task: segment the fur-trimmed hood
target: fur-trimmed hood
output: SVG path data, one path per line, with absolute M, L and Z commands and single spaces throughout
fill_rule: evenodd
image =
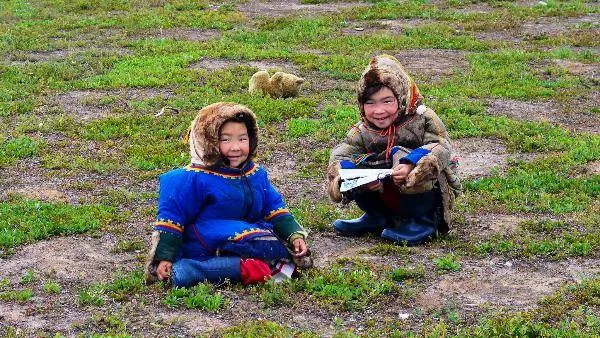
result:
M 241 117 L 248 122 L 247 126 L 250 139 L 250 149 L 247 161 L 251 160 L 255 157 L 258 140 L 258 128 L 255 114 L 247 107 L 240 104 L 229 102 L 219 102 L 207 106 L 201 109 L 191 124 L 189 134 L 189 141 L 191 160 L 192 164 L 200 165 L 209 167 L 221 163 L 222 159 L 219 148 L 219 131 L 222 125 L 228 120 Z
M 357 86 L 357 94 L 361 115 L 364 120 L 364 108 L 360 101 L 361 96 L 367 88 L 375 84 L 379 83 L 391 89 L 397 98 L 399 105 L 399 115 L 407 115 L 414 114 L 423 99 L 416 85 L 413 80 L 404 69 L 400 62 L 394 56 L 383 54 L 372 58 L 369 65 L 364 70 Z

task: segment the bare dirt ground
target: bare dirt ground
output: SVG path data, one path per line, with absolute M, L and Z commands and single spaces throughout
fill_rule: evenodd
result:
M 466 138 L 455 140 L 453 144 L 454 155 L 459 157 L 459 164 L 458 173 L 460 177 L 472 179 L 487 176 L 495 169 L 501 172 L 505 170 L 510 161 L 517 161 L 522 160 L 527 161 L 532 159 L 536 155 L 528 153 L 527 154 L 519 153 L 508 153 L 502 141 L 495 139 Z
M 297 71 L 298 67 L 291 62 L 276 60 L 265 60 L 259 61 L 241 62 L 236 62 L 231 60 L 221 59 L 213 59 L 205 58 L 189 66 L 193 69 L 199 68 L 209 70 L 214 70 L 234 67 L 242 65 L 257 68 L 261 70 L 282 69 L 288 72 L 293 71 Z
M 317 12 L 324 13 L 335 13 L 344 8 L 360 7 L 364 7 L 366 4 L 358 2 L 345 3 L 341 2 L 337 3 L 313 4 L 302 4 L 297 1 L 267 1 L 253 0 L 240 7 L 240 10 L 249 17 L 262 17 L 267 16 L 271 18 L 274 17 L 280 17 L 292 15 L 302 16 L 307 15 Z
M 185 40 L 199 42 L 208 40 L 214 38 L 218 39 L 221 35 L 221 31 L 217 30 L 209 29 L 190 29 L 174 28 L 172 29 L 160 29 L 143 32 L 133 38 L 136 39 L 168 38 L 180 40 Z
M 490 102 L 488 109 L 488 114 L 498 116 L 504 116 L 518 120 L 544 122 L 548 122 L 576 132 L 581 132 L 600 133 L 600 115 L 589 111 L 595 103 L 591 102 L 574 109 L 570 105 L 567 109 L 563 109 L 562 105 L 548 101 L 540 102 L 528 102 L 513 100 L 501 99 L 497 99 Z M 585 106 L 590 107 L 585 110 Z
M 417 294 L 409 304 L 400 300 L 359 313 L 337 313 L 323 309 L 313 309 L 310 302 L 276 310 L 265 309 L 247 292 L 222 291 L 232 301 L 225 309 L 215 314 L 191 310 L 171 310 L 161 304 L 162 293 L 152 288 L 147 297 L 123 304 L 112 303 L 101 309 L 77 305 L 78 293 L 85 284 L 108 281 L 118 271 L 129 271 L 141 265 L 139 257 L 143 252 L 114 252 L 114 248 L 123 238 L 149 242 L 150 218 L 136 214 L 122 224 L 124 232 L 93 237 L 83 235 L 54 238 L 18 248 L 15 254 L 0 259 L 3 270 L 1 276 L 16 285 L 27 271 L 33 271 L 40 280 L 57 280 L 63 288 L 59 294 L 51 297 L 34 297 L 26 304 L 0 301 L 0 324 L 14 326 L 27 333 L 61 331 L 73 336 L 82 329 L 105 328 L 107 324 L 94 320 L 103 311 L 125 317 L 129 332 L 145 332 L 150 336 L 191 336 L 227 327 L 240 320 L 267 319 L 331 336 L 336 332 L 335 317 L 342 316 L 346 326 L 360 329 L 366 319 L 384 316 L 397 320 L 407 313 L 406 325 L 417 329 L 422 323 L 423 315 L 451 307 L 457 309 L 463 318 L 474 320 L 476 314 L 503 308 L 524 310 L 536 307 L 540 299 L 556 291 L 565 283 L 576 282 L 600 272 L 600 263 L 597 258 L 531 261 L 494 256 L 482 259 L 462 258 L 460 271 L 442 275 L 432 270 L 431 258 L 447 252 L 443 241 L 411 249 L 409 256 L 381 256 L 363 253 L 367 249 L 382 243 L 379 238 L 343 238 L 330 231 L 313 233 L 310 240 L 316 267 L 326 268 L 341 258 L 356 258 L 383 266 L 424 265 L 427 269 L 425 282 L 417 288 Z M 77 188 L 83 181 L 102 188 L 154 192 L 157 188 L 155 179 L 138 182 L 116 175 L 86 174 L 65 177 L 43 168 L 39 161 L 24 160 L 0 171 L 0 199 L 7 199 L 12 194 L 53 202 L 78 204 L 98 194 Z M 121 109 L 129 110 L 128 101 L 158 97 L 167 99 L 173 95 L 169 90 L 141 89 L 124 89 L 117 91 L 76 91 L 54 94 L 48 97 L 49 106 L 58 107 L 62 112 L 88 122 L 110 116 Z M 521 120 L 546 121 L 576 132 L 600 133 L 600 116 L 585 109 L 565 112 L 563 104 L 550 101 L 536 102 L 496 99 L 489 102 L 487 114 Z M 309 160 L 290 148 L 272 148 L 263 161 L 274 182 L 291 205 L 302 199 L 326 200 L 324 177 L 298 178 L 295 174 L 299 164 Z M 489 176 L 493 170 L 504 171 L 511 160 L 531 161 L 537 154 L 509 153 L 502 141 L 496 139 L 466 138 L 454 140 L 455 154 L 461 158 L 460 174 L 463 179 L 474 179 Z M 467 67 L 466 53 L 459 50 L 400 50 L 396 55 L 419 80 L 438 81 Z M 340 9 L 366 5 L 362 3 L 340 3 L 304 5 L 296 1 L 250 1 L 239 9 L 250 18 L 334 13 Z M 518 43 L 528 36 L 560 34 L 581 23 L 598 23 L 598 14 L 565 21 L 550 19 L 524 24 L 518 32 L 482 32 L 479 38 L 508 40 Z M 514 231 L 517 224 L 536 215 L 511 215 L 487 213 L 467 215 L 467 227 L 450 233 L 481 238 L 497 233 Z M 278 69 L 299 72 L 299 68 L 291 62 L 278 60 L 243 62 L 215 59 L 202 59 L 189 66 L 210 71 L 240 65 L 264 69 Z M 199 41 L 219 37 L 219 33 L 211 30 L 172 29 L 149 32 L 141 37 L 170 37 Z M 334 80 L 315 74 L 308 74 L 305 89 L 312 91 L 336 88 L 352 91 L 352 83 Z M 357 34 L 370 29 L 382 29 L 398 33 L 405 27 L 422 24 L 423 20 L 384 20 L 375 28 L 351 27 L 344 33 Z M 556 60 L 556 65 L 572 73 L 598 80 L 598 65 Z M 10 62 L 39 62 L 67 57 L 77 50 L 61 50 L 28 54 Z M 600 174 L 600 162 L 588 163 L 585 175 Z M 486 12 L 491 9 L 485 3 L 468 7 L 465 11 Z M 597 106 L 599 97 L 596 93 L 584 101 L 585 107 Z M 34 292 L 44 295 L 40 285 Z
M 403 65 L 406 65 L 406 69 L 416 80 L 438 82 L 444 78 L 459 73 L 468 68 L 468 63 L 466 57 L 469 54 L 462 51 L 429 49 L 422 49 L 418 50 L 406 50 L 394 55 Z
M 51 98 L 50 105 L 57 106 L 59 110 L 78 119 L 85 121 L 89 121 L 104 118 L 122 111 L 130 109 L 129 102 L 135 100 L 139 100 L 156 98 L 167 99 L 173 96 L 169 90 L 161 89 L 141 89 L 127 88 L 122 90 L 110 91 L 73 91 L 57 95 Z

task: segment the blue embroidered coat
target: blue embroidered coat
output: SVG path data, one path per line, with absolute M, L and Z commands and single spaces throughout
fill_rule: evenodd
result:
M 205 167 L 192 164 L 166 173 L 160 176 L 158 211 L 157 220 L 154 228 L 161 233 L 161 241 L 156 251 L 154 259 L 173 261 L 182 258 L 205 259 L 215 256 L 221 251 L 260 237 L 271 237 L 275 234 L 281 241 L 288 242 L 293 234 L 299 233 L 306 237 L 306 234 L 289 212 L 281 195 L 270 182 L 266 171 L 250 160 L 242 169 L 226 167 Z

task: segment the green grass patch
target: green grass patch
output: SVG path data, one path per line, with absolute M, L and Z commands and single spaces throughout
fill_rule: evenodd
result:
M 0 168 L 10 165 L 20 159 L 31 157 L 39 154 L 40 150 L 45 148 L 44 143 L 30 138 L 26 136 L 20 136 L 10 139 L 3 138 L 0 133 Z
M 143 294 L 147 289 L 144 277 L 144 273 L 141 268 L 139 268 L 127 273 L 119 272 L 116 274 L 111 282 L 107 284 L 106 289 L 108 296 L 115 300 L 120 301 L 127 300 L 136 295 Z
M 391 280 L 386 278 L 385 272 L 378 271 L 373 267 L 361 262 L 352 262 L 348 261 L 335 264 L 325 269 L 311 270 L 306 278 L 301 278 L 297 283 L 298 290 L 302 290 L 319 299 L 326 305 L 330 305 L 343 310 L 354 310 L 362 308 L 368 304 L 375 302 L 385 296 L 398 292 L 397 288 Z
M 500 116 L 496 117 L 485 114 L 485 107 L 480 103 L 464 99 L 434 99 L 431 104 L 441 117 L 449 131 L 450 136 L 454 139 L 468 137 L 486 137 L 503 139 L 506 143 L 509 150 L 525 152 L 546 152 L 569 151 L 570 156 L 580 162 L 583 160 L 588 161 L 597 158 L 598 154 L 596 148 L 600 141 L 598 136 L 586 133 L 578 134 L 545 122 L 519 121 Z M 573 160 L 568 160 L 567 163 L 573 163 Z
M 315 48 L 335 54 L 344 54 L 351 50 L 354 55 L 364 55 L 376 51 L 380 52 L 385 51 L 392 52 L 400 49 L 409 49 L 417 45 L 423 48 L 451 49 L 481 51 L 487 50 L 488 46 L 469 35 L 457 34 L 455 29 L 447 25 L 438 23 L 403 29 L 401 35 L 392 35 L 386 32 L 380 32 L 376 34 L 366 35 L 347 35 L 335 38 L 325 39 L 309 44 L 310 48 Z
M 62 288 L 61 287 L 59 283 L 55 281 L 49 280 L 44 283 L 43 288 L 44 292 L 45 292 L 48 294 L 58 294 L 60 293 Z
M 533 257 L 543 258 L 562 259 L 566 257 L 580 257 L 591 256 L 597 250 L 600 245 L 600 234 L 596 231 L 589 233 L 582 233 L 577 230 L 572 230 L 565 234 L 553 235 L 551 239 L 520 232 L 510 235 L 495 235 L 486 241 L 476 244 L 476 250 L 481 253 L 492 253 L 505 255 L 511 257 Z
M 260 286 L 260 290 L 259 299 L 263 303 L 265 307 L 270 308 L 293 305 L 293 300 L 292 295 L 289 294 L 290 287 L 284 282 L 276 283 L 271 280 L 264 285 L 265 286 Z
M 206 283 L 202 283 L 189 288 L 174 288 L 169 290 L 163 301 L 165 305 L 171 308 L 176 308 L 182 306 L 184 306 L 189 309 L 199 309 L 210 312 L 215 312 L 222 308 L 226 303 L 227 301 L 221 293 L 215 291 L 213 285 Z
M 433 18 L 437 16 L 440 10 L 435 6 L 425 1 L 417 0 L 410 0 L 408 1 L 381 1 L 367 8 L 352 8 L 345 11 L 342 13 L 352 19 L 369 20 L 382 19 L 386 19 L 390 20 L 399 19 L 424 18 Z
M 459 271 L 461 266 L 459 257 L 453 254 L 446 254 L 446 255 L 433 259 L 433 263 L 438 271 L 450 271 L 452 272 Z
M 311 200 L 303 199 L 289 206 L 291 207 L 291 212 L 302 226 L 312 231 L 330 231 L 332 222 L 336 219 L 341 217 L 342 215 L 338 209 L 328 201 L 323 201 L 319 203 Z
M 418 267 L 400 267 L 392 270 L 390 276 L 392 280 L 400 282 L 407 280 L 418 279 L 423 278 L 425 274 L 425 269 L 422 265 Z
M 505 49 L 505 50 L 481 53 L 474 53 L 467 56 L 470 66 L 468 71 L 459 73 L 447 81 L 431 86 L 423 86 L 422 90 L 429 95 L 441 98 L 464 97 L 474 98 L 497 97 L 520 99 L 548 98 L 554 96 L 558 88 L 583 87 L 579 78 L 566 74 L 547 75 L 543 77 L 541 72 L 537 72 L 533 66 L 551 55 L 550 53 L 530 52 Z
M 145 244 L 143 241 L 136 239 L 124 239 L 126 240 L 122 240 L 110 251 L 113 252 L 117 253 L 128 252 L 138 252 L 145 248 Z
M 37 280 L 38 278 L 32 270 L 28 270 L 21 278 L 19 282 L 19 283 L 24 285 L 33 283 L 33 282 Z
M 82 135 L 86 139 L 99 141 L 116 140 L 121 140 L 112 144 L 116 147 L 122 147 L 121 151 L 125 155 L 130 166 L 135 169 L 142 170 L 150 170 L 158 168 L 165 169 L 180 166 L 188 161 L 187 147 L 182 141 L 182 136 L 193 118 L 185 114 L 180 114 L 162 118 L 155 118 L 151 115 L 128 115 L 120 117 L 112 117 L 92 122 L 83 128 Z
M 30 300 L 30 299 L 33 295 L 32 291 L 29 289 L 26 289 L 22 290 L 12 290 L 4 291 L 0 292 L 0 300 L 13 302 L 24 303 Z
M 468 197 L 468 203 L 475 208 L 484 208 L 486 203 L 493 200 L 497 207 L 501 205 L 511 211 L 530 212 L 546 212 L 558 214 L 582 211 L 591 206 L 600 194 L 600 178 L 597 174 L 590 177 L 574 178 L 569 177 L 570 169 L 580 164 L 600 158 L 600 153 L 598 143 L 600 139 L 594 139 L 589 144 L 585 142 L 569 152 L 538 159 L 528 163 L 517 163 L 510 167 L 504 175 L 498 174 L 488 178 L 484 178 L 474 181 L 466 181 L 463 185 L 466 191 L 477 193 Z
M 407 256 L 412 252 L 411 248 L 405 245 L 401 245 L 386 243 L 379 243 L 367 249 L 360 251 L 365 253 L 370 254 L 385 256 Z
M 400 292 L 390 276 L 389 271 L 380 270 L 361 261 L 340 260 L 328 268 L 307 270 L 300 279 L 277 284 L 269 283 L 263 286 L 257 286 L 250 290 L 255 293 L 267 308 L 289 305 L 306 294 L 319 300 L 319 305 L 338 310 L 347 311 L 358 310 L 382 300 L 388 296 Z
M 288 338 L 315 338 L 321 336 L 310 332 L 295 330 L 272 321 L 266 320 L 260 320 L 258 321 L 246 321 L 222 330 L 219 334 L 220 337 L 227 338 L 244 338 L 265 337 Z
M 125 58 L 115 64 L 109 71 L 104 74 L 91 76 L 74 84 L 77 88 L 96 89 L 118 88 L 125 87 L 160 87 L 171 86 L 191 82 L 193 78 L 190 71 L 185 69 L 197 56 L 185 53 L 180 53 L 167 56 L 145 56 Z
M 84 289 L 79 291 L 78 296 L 78 304 L 81 306 L 100 306 L 104 305 L 106 301 L 105 290 L 105 286 L 100 283 L 95 283 Z
M 360 115 L 355 105 L 338 105 L 334 106 L 328 106 L 324 108 L 319 118 L 313 118 L 303 117 L 290 119 L 287 124 L 288 132 L 288 136 L 292 138 L 305 137 L 310 136 L 311 139 L 320 142 L 328 142 L 332 139 L 343 139 L 352 125 L 360 119 Z
M 529 220 L 519 223 L 519 227 L 531 232 L 536 233 L 543 233 L 550 234 L 567 230 L 570 230 L 567 221 L 562 221 L 547 219 L 542 220 Z
M 600 9 L 596 6 L 588 4 L 586 2 L 578 0 L 548 0 L 550 1 L 545 1 L 546 5 L 538 3 L 531 7 L 519 5 L 507 2 L 505 7 L 508 9 L 510 14 L 521 18 L 542 17 L 571 17 L 583 15 L 590 13 L 598 13 Z
M 99 205 L 90 205 L 74 206 L 62 204 L 55 204 L 26 200 L 18 200 L 11 202 L 0 202 L 0 249 L 4 250 L 16 247 L 25 243 L 30 243 L 55 236 L 82 233 L 101 229 L 117 218 L 114 209 Z
M 144 278 L 144 274 L 141 268 L 127 272 L 119 271 L 114 275 L 112 280 L 106 283 L 94 283 L 87 287 L 80 290 L 78 294 L 78 304 L 84 306 L 101 306 L 105 304 L 107 300 L 112 299 L 119 302 L 126 301 L 147 291 L 147 287 Z

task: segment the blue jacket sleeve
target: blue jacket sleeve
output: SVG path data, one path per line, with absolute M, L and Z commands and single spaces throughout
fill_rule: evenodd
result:
M 155 253 L 154 260 L 163 260 L 174 261 L 179 252 L 179 248 L 182 242 L 183 234 L 183 230 L 186 225 L 193 223 L 199 211 L 199 206 L 202 205 L 203 197 L 198 174 L 184 169 L 178 169 L 162 175 L 159 180 L 159 188 L 158 209 L 157 218 L 154 225 L 154 230 L 160 232 L 160 239 Z

